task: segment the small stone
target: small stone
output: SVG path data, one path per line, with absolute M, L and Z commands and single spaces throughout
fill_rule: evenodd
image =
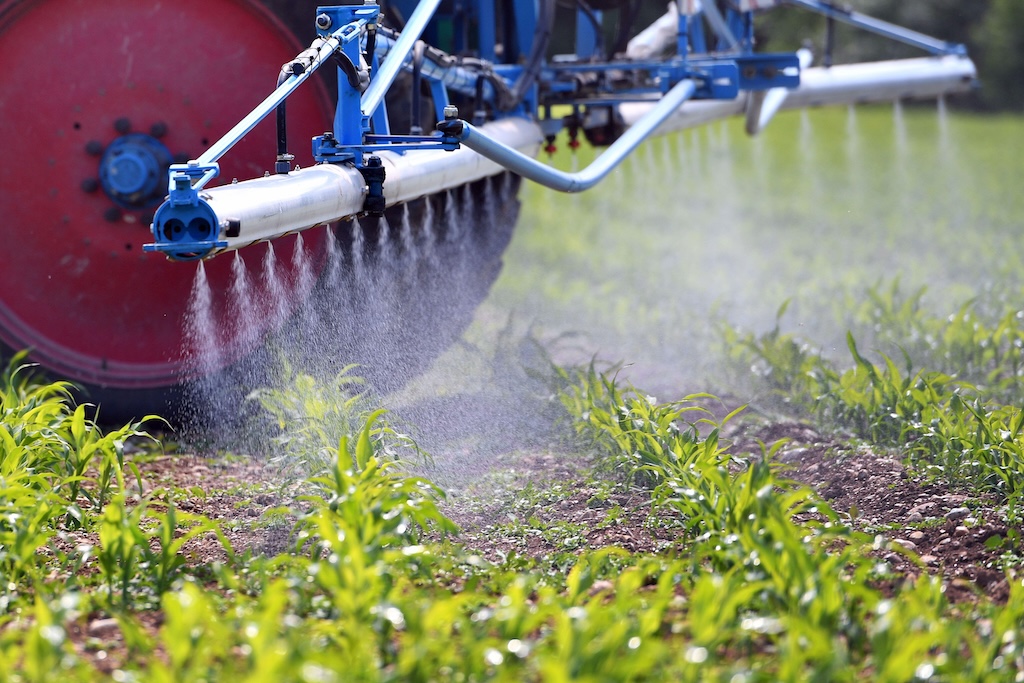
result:
M 911 512 L 907 517 L 907 523 L 918 523 L 923 521 L 924 519 L 923 515 L 919 512 Z
M 939 558 L 933 555 L 928 554 L 920 557 L 921 561 L 926 564 L 935 564 Z
M 119 624 L 117 619 L 111 618 L 93 620 L 88 626 L 86 630 L 87 635 L 91 637 L 104 637 L 115 633 L 119 631 Z
M 956 520 L 963 519 L 969 516 L 970 512 L 970 509 L 965 507 L 958 507 L 950 510 L 945 514 L 945 518 L 949 520 Z
M 967 535 L 970 530 L 965 526 L 957 526 L 954 531 L 954 534 L 960 536 Z
M 611 581 L 605 580 L 598 580 L 591 586 L 588 592 L 592 597 L 602 592 L 610 592 L 614 590 L 614 585 Z
M 910 514 L 916 513 L 921 514 L 933 507 L 936 505 L 932 502 L 926 502 L 921 504 L 917 505 L 910 509 Z
M 919 541 L 925 538 L 925 534 L 921 531 L 913 531 L 908 537 L 913 541 Z
M 917 545 L 911 541 L 903 539 L 894 539 L 894 543 L 898 544 L 909 550 L 916 550 Z

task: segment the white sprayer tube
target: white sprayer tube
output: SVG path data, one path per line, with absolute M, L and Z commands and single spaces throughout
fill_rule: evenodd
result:
M 977 75 L 974 64 L 968 57 L 944 56 L 868 63 L 809 68 L 801 71 L 801 85 L 788 93 L 780 109 L 791 109 L 817 106 L 892 101 L 900 99 L 931 98 L 968 91 L 973 87 Z M 746 109 L 746 94 L 735 99 L 724 101 L 705 100 L 688 102 L 658 128 L 656 135 L 697 126 L 728 117 L 742 115 Z M 655 105 L 650 103 L 626 103 L 619 106 L 619 113 L 627 127 L 637 122 Z
M 362 213 L 365 194 L 365 183 L 359 171 L 348 165 L 319 164 L 308 168 L 204 190 L 202 196 L 216 214 L 219 226 L 237 222 L 239 236 L 218 238 L 227 241 L 227 246 L 211 252 L 210 256 Z M 501 172 L 503 168 L 467 148 L 449 152 L 441 150 L 378 153 L 387 172 L 383 187 L 386 203 L 390 206 L 472 182 Z M 525 154 L 535 155 L 544 137 L 536 123 L 523 118 L 510 118 L 482 126 L 487 135 Z

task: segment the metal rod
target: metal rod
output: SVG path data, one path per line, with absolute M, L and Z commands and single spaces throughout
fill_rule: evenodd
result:
M 833 61 L 835 38 L 835 18 L 829 15 L 826 19 L 826 33 L 822 66 L 827 68 L 833 66 Z
M 342 27 L 322 42 L 309 66 L 301 73 L 290 76 L 252 111 L 201 155 L 197 160 L 200 165 L 208 165 L 217 161 L 261 121 L 273 111 L 302 83 L 333 54 L 342 42 L 344 33 L 348 27 Z M 205 177 L 192 186 L 196 189 L 201 189 L 210 178 Z
M 729 27 L 714 1 L 712 0 L 701 4 L 702 11 L 716 33 L 719 37 L 727 43 L 730 50 L 739 50 L 741 46 Z
M 830 18 L 924 50 L 936 55 L 966 55 L 966 50 L 963 45 L 942 41 L 918 32 L 856 12 L 838 8 L 829 3 L 818 0 L 781 0 L 787 4 L 794 5 L 823 15 Z
M 370 82 L 361 99 L 361 108 L 364 116 L 372 116 L 383 101 L 386 93 L 394 81 L 410 53 L 440 4 L 441 0 L 421 0 L 412 14 L 394 45 Z
M 657 128 L 667 118 L 692 97 L 696 90 L 696 84 L 691 80 L 684 80 L 675 86 L 642 118 L 632 126 L 601 155 L 582 171 L 575 173 L 568 173 L 554 169 L 491 138 L 465 121 L 461 121 L 462 131 L 457 136 L 466 147 L 514 172 L 549 188 L 564 192 L 578 192 L 586 190 L 597 184 Z

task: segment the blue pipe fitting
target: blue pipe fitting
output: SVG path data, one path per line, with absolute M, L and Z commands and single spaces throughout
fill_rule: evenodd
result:
M 187 165 L 171 165 L 171 186 L 168 199 L 156 212 L 151 228 L 155 242 L 143 246 L 144 251 L 157 251 L 165 253 L 172 260 L 190 261 L 207 257 L 216 249 L 227 247 L 227 241 L 219 239 L 220 225 L 216 213 L 193 186 L 193 179 L 197 180 L 211 174 L 215 175 L 219 168 L 217 164 L 205 165 L 191 162 Z

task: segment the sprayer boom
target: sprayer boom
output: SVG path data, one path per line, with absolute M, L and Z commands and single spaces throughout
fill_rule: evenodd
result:
M 604 49 L 601 12 L 582 4 L 576 13 L 575 52 L 550 57 L 556 0 L 508 0 L 502 13 L 494 0 L 470 0 L 450 14 L 440 14 L 440 0 L 397 0 L 393 16 L 408 16 L 400 31 L 385 27 L 381 5 L 320 6 L 314 19 L 317 36 L 309 48 L 282 67 L 277 88 L 246 117 L 194 161 L 169 166 L 168 197 L 153 217 L 151 250 L 175 260 L 201 259 L 326 223 L 368 214 L 509 170 L 554 189 L 575 193 L 592 187 L 649 136 L 726 117 L 745 116 L 747 132 L 758 134 L 778 111 L 789 108 L 943 96 L 973 88 L 977 72 L 963 48 L 815 0 L 736 0 L 724 3 L 683 0 L 634 37 L 618 55 Z M 336 66 L 338 94 L 333 130 L 312 139 L 314 167 L 293 167 L 287 139 L 285 100 L 328 61 Z M 830 35 L 818 67 L 809 51 L 765 54 L 754 51 L 756 14 L 785 4 L 825 15 Z M 278 118 L 278 144 L 271 175 L 216 187 L 206 187 L 220 173 L 219 159 L 271 112 Z M 833 23 L 843 22 L 930 53 L 926 58 L 832 66 Z M 609 147 L 591 166 L 577 173 L 563 173 L 534 159 L 542 145 L 550 152 L 562 130 L 574 149 L 581 133 L 594 145 Z M 407 96 L 397 96 L 400 81 Z

